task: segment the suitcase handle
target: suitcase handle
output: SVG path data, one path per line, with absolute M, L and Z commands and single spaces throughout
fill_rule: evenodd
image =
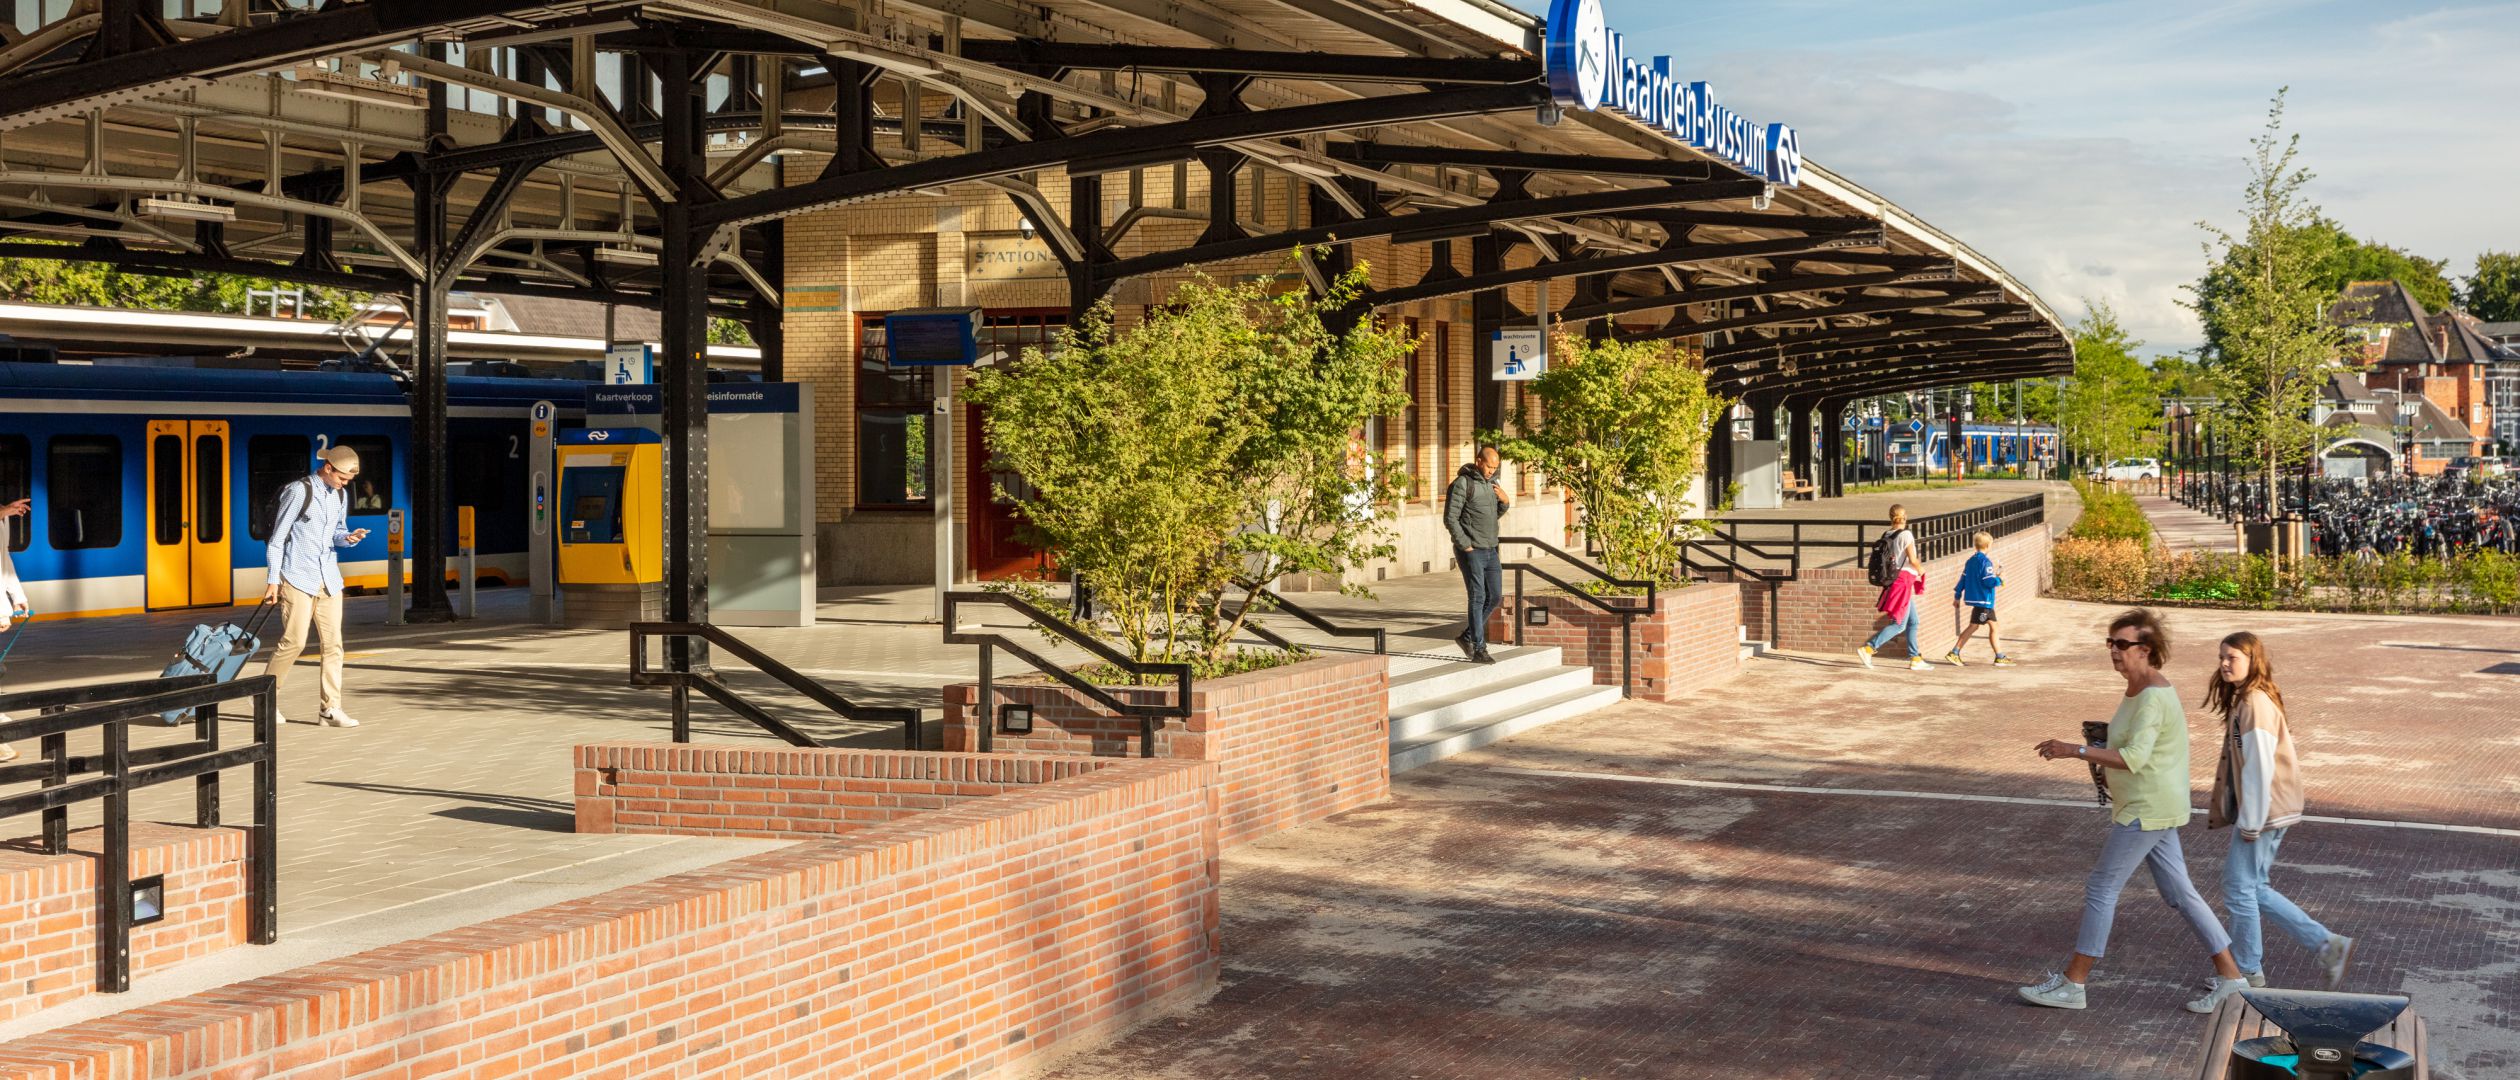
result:
M 246 637 L 254 639 L 258 646 L 262 628 L 274 612 L 279 611 L 279 601 L 267 599 L 260 603 L 249 617 L 243 627 Z M 242 641 L 232 648 L 232 654 L 245 651 Z

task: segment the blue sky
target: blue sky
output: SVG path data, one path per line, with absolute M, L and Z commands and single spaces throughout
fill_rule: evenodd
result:
M 2287 129 L 2301 136 L 2302 160 L 2316 175 L 2309 196 L 2355 235 L 2449 261 L 2452 276 L 2468 273 L 2479 250 L 2520 250 L 2520 3 L 2284 2 L 1969 0 L 1603 0 L 1607 19 L 1636 53 L 1673 55 L 1675 75 L 1712 82 L 1724 102 L 1756 120 L 1796 124 L 1806 156 L 1889 198 L 2005 265 L 2070 321 L 2083 314 L 2085 298 L 2105 300 L 2153 351 L 2193 348 L 2200 335 L 2179 288 L 2203 267 L 2201 219 L 2236 228 L 2248 146 L 2276 89 L 2288 85 Z M 1545 14 L 1546 0 L 1512 0 L 1519 8 Z

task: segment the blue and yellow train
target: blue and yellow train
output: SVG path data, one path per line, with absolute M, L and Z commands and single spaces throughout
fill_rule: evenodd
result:
M 405 393 L 386 375 L 0 363 L 0 503 L 30 497 L 32 511 L 5 524 L 14 565 L 39 616 L 98 615 L 225 605 L 259 599 L 276 494 L 283 485 L 310 472 L 316 454 L 331 445 L 358 449 L 363 470 L 351 487 L 351 527 L 370 530 L 365 541 L 341 554 L 344 578 L 354 589 L 384 586 L 388 510 L 409 508 L 410 411 Z M 489 584 L 525 581 L 532 405 L 551 400 L 561 427 L 582 424 L 583 382 L 523 378 L 450 378 L 449 383 L 449 489 L 454 503 L 476 509 L 477 574 Z

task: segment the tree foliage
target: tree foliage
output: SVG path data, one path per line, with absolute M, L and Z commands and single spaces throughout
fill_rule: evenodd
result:
M 45 259 L 0 258 L 0 301 L 126 309 L 247 314 L 249 290 L 301 291 L 305 302 L 304 317 L 336 321 L 348 316 L 365 299 L 364 295 L 328 288 L 298 285 L 266 278 L 226 274 L 183 275 L 133 272 L 104 263 Z
M 2215 346 L 2207 359 L 2219 403 L 2206 420 L 2233 445 L 2246 447 L 2261 464 L 2261 478 L 2270 484 L 2281 464 L 2310 453 L 2317 433 L 2309 417 L 2320 383 L 2339 367 L 2353 332 L 2329 319 L 2337 289 L 2323 277 L 2325 250 L 2316 241 L 2317 207 L 2303 195 L 2312 173 L 2296 164 L 2299 137 L 2282 132 L 2284 94 L 2279 91 L 2270 107 L 2266 129 L 2252 141 L 2251 175 L 2244 196 L 2244 226 L 2237 236 L 2206 222 L 2208 265 L 2229 266 L 2228 291 L 2210 302 L 2200 287 L 2195 305 Z
M 2520 321 L 2520 252 L 2486 251 L 2478 255 L 2474 272 L 2464 279 L 2461 300 L 2466 310 L 2478 318 L 2492 322 Z
M 2158 424 L 2159 400 L 2152 373 L 2136 355 L 2143 343 L 2127 334 L 2110 304 L 2091 300 L 2086 315 L 2073 329 L 2075 357 L 2074 374 L 2067 382 L 2061 409 L 2063 435 L 2069 448 L 2082 457 L 2108 461 L 2130 456 L 2148 445 Z
M 1402 331 L 1366 321 L 1340 332 L 1324 319 L 1361 295 L 1367 281 L 1361 268 L 1339 278 L 1326 295 L 1273 295 L 1261 284 L 1223 285 L 1200 278 L 1188 283 L 1132 330 L 1115 332 L 1107 302 L 1062 332 L 1051 349 L 1030 349 L 1010 368 L 977 372 L 967 393 L 980 406 L 997 465 L 1024 477 L 1027 491 L 998 493 L 1014 502 L 1029 540 L 1090 582 L 1109 619 L 1088 629 L 1112 636 L 1136 659 L 1189 663 L 1205 675 L 1229 669 L 1236 662 L 1231 643 L 1262 584 L 1284 573 L 1335 576 L 1391 551 L 1389 522 L 1403 478 L 1356 434 L 1370 417 L 1398 413 L 1405 402 L 1402 363 L 1413 346 Z
M 1605 568 L 1616 577 L 1671 582 L 1680 578 L 1678 541 L 1696 534 L 1691 492 L 1703 467 L 1709 433 L 1729 402 L 1708 393 L 1703 368 L 1674 347 L 1660 342 L 1588 342 L 1563 334 L 1554 342 L 1551 364 L 1529 389 L 1542 405 L 1538 416 L 1518 407 L 1512 438 L 1484 431 L 1479 438 L 1497 445 L 1502 456 L 1532 469 L 1570 494 L 1581 510 L 1580 528 L 1602 552 Z
M 2299 244 L 2311 268 L 2312 279 L 2332 302 L 2348 283 L 2359 281 L 2395 281 L 2404 285 L 2427 310 L 2437 312 L 2451 308 L 2456 297 L 2447 272 L 2447 260 L 2428 259 L 2399 248 L 2357 238 L 2312 208 L 2305 220 L 2286 229 L 2290 241 Z M 2196 307 L 2206 324 L 2208 354 L 2220 351 L 2222 342 L 2211 313 L 2236 295 L 2249 253 L 2235 249 L 2211 264 L 2193 288 Z

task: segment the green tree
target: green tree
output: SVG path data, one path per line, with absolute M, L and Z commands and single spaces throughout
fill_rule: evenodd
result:
M 2110 304 L 2087 300 L 2087 312 L 2073 330 L 2075 356 L 2074 373 L 2065 386 L 2061 412 L 2066 446 L 2083 458 L 2107 461 L 2129 456 L 2149 445 L 2156 431 L 2159 409 L 2152 373 L 2136 355 L 2143 343 L 2127 334 Z
M 2218 406 L 2208 415 L 2208 426 L 2261 462 L 2261 480 L 2271 484 L 2280 466 L 2309 452 L 2317 432 L 2309 417 L 2319 385 L 2340 365 L 2352 333 L 2328 318 L 2337 292 L 2321 278 L 2323 251 L 2312 228 L 2320 212 L 2303 194 L 2312 174 L 2296 164 L 2299 137 L 2282 132 L 2284 92 L 2277 92 L 2264 131 L 2252 141 L 2251 176 L 2244 194 L 2244 226 L 2237 235 L 2202 221 L 2209 265 L 2229 265 L 2229 291 L 2209 306 L 2200 290 L 2195 305 L 2217 345 L 2207 359 Z
M 2520 321 L 2520 252 L 2485 251 L 2477 256 L 2474 272 L 2464 279 L 2461 301 L 2468 312 L 2485 321 Z
M 2340 225 L 2313 210 L 2306 221 L 2287 227 L 2289 238 L 2304 248 L 2313 278 L 2331 302 L 2350 282 L 2386 280 L 2402 283 L 2425 309 L 2436 312 L 2452 307 L 2456 295 L 2447 274 L 2447 261 L 2416 256 L 2402 249 L 2354 237 Z M 2219 351 L 2222 342 L 2210 313 L 2230 300 L 2240 286 L 2239 276 L 2248 257 L 2246 250 L 2231 250 L 2212 264 L 2192 289 L 2195 308 L 2206 321 L 2206 354 Z
M 0 301 L 24 303 L 146 310 L 246 313 L 249 290 L 299 290 L 305 301 L 304 317 L 339 321 L 367 299 L 364 295 L 315 286 L 301 286 L 266 278 L 226 274 L 197 275 L 127 271 L 105 263 L 48 259 L 0 258 Z
M 1064 331 L 1051 349 L 1027 349 L 1017 364 L 976 373 L 967 395 L 982 408 L 996 463 L 1024 477 L 1027 491 L 998 493 L 1013 500 L 1030 539 L 1093 584 L 1111 623 L 1088 628 L 1115 637 L 1135 659 L 1186 662 L 1211 675 L 1233 664 L 1232 641 L 1264 583 L 1283 573 L 1342 575 L 1365 560 L 1390 554 L 1389 523 L 1402 477 L 1355 435 L 1369 417 L 1398 413 L 1404 403 L 1402 360 L 1413 347 L 1403 332 L 1366 319 L 1339 333 L 1323 318 L 1361 296 L 1367 281 L 1361 268 L 1339 278 L 1325 296 L 1272 295 L 1260 281 L 1230 286 L 1195 278 L 1129 332 L 1114 332 L 1107 302 Z
M 1497 445 L 1502 456 L 1530 468 L 1570 493 L 1582 512 L 1579 527 L 1600 550 L 1605 568 L 1616 577 L 1666 582 L 1679 580 L 1681 549 L 1675 541 L 1697 535 L 1691 493 L 1700 473 L 1710 431 L 1729 402 L 1708 392 L 1702 367 L 1665 342 L 1592 342 L 1562 334 L 1553 342 L 1551 364 L 1529 389 L 1542 405 L 1538 417 L 1519 406 L 1514 421 L 1517 436 L 1482 431 L 1479 439 Z

